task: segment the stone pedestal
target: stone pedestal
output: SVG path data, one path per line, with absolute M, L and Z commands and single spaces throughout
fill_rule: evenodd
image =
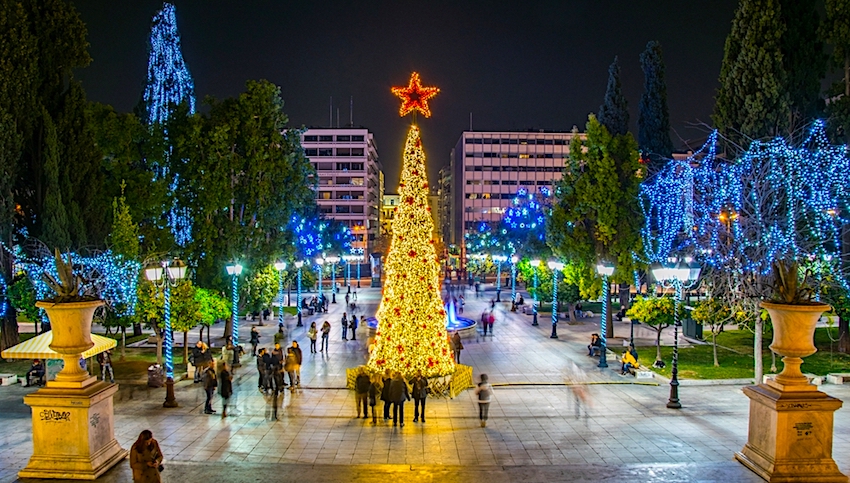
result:
M 118 385 L 98 382 L 75 388 L 62 387 L 51 381 L 46 387 L 24 397 L 24 402 L 32 408 L 32 422 L 33 454 L 27 466 L 17 474 L 21 478 L 40 478 L 94 480 L 128 456 L 126 451 L 120 447 L 114 436 L 113 396 L 118 390 Z
M 842 401 L 827 395 L 811 385 L 786 386 L 770 380 L 767 384 L 746 387 L 742 390 L 750 400 L 750 409 L 748 441 L 742 450 L 734 455 L 737 460 L 769 482 L 848 483 L 848 478 L 840 472 L 832 456 L 833 432 L 833 413 L 843 405 Z

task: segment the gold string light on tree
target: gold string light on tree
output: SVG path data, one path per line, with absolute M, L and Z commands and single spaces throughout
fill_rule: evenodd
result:
M 371 369 L 383 372 L 387 369 L 400 372 L 408 378 L 420 370 L 427 377 L 443 376 L 455 373 L 455 362 L 447 339 L 446 314 L 440 294 L 440 269 L 432 236 L 434 228 L 428 200 L 428 184 L 425 165 L 425 156 L 418 127 L 414 124 L 409 129 L 403 155 L 403 166 L 399 188 L 399 205 L 396 209 L 392 229 L 393 237 L 384 267 L 386 278 L 381 302 L 376 315 L 378 322 L 374 347 L 368 364 Z M 402 99 L 401 116 L 418 111 L 428 118 L 431 114 L 427 101 L 440 91 L 434 87 L 422 87 L 417 73 L 413 73 L 408 86 L 392 88 L 392 92 Z

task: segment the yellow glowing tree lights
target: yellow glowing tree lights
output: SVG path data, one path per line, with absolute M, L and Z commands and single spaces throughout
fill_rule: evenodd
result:
M 446 315 L 440 295 L 440 273 L 432 233 L 434 228 L 427 197 L 428 187 L 425 166 L 425 158 L 418 127 L 414 125 L 409 130 L 405 147 L 403 168 L 399 190 L 399 202 L 393 222 L 391 247 L 385 265 L 386 278 L 381 303 L 376 315 L 378 322 L 374 348 L 368 364 L 371 369 L 383 372 L 387 369 L 400 372 L 408 378 L 420 370 L 427 377 L 454 374 L 455 364 L 448 342 L 446 327 Z
M 419 74 L 413 71 L 407 87 L 394 87 L 390 90 L 403 101 L 398 114 L 402 117 L 415 110 L 419 111 L 427 118 L 431 116 L 431 112 L 428 105 L 428 100 L 436 95 L 440 92 L 439 88 L 433 87 L 422 87 Z

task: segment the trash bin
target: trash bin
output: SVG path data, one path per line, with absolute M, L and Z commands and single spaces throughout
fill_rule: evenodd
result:
M 158 364 L 155 364 L 148 367 L 148 386 L 157 388 L 164 386 L 164 375 L 163 371 L 162 366 Z
M 703 329 L 702 325 L 697 323 L 692 319 L 688 318 L 683 320 L 683 336 L 691 338 L 701 340 L 703 339 Z

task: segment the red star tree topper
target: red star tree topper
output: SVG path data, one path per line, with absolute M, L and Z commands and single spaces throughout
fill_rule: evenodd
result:
M 428 100 L 439 93 L 439 88 L 433 87 L 422 87 L 419 74 L 413 71 L 407 87 L 394 87 L 390 90 L 403 101 L 398 114 L 402 117 L 415 110 L 419 111 L 427 118 L 431 116 L 431 112 L 428 106 Z
M 386 277 L 381 304 L 376 314 L 379 324 L 375 339 L 375 345 L 368 364 L 371 369 L 381 371 L 388 369 L 400 372 L 408 378 L 420 370 L 427 377 L 450 375 L 455 372 L 455 363 L 448 345 L 445 313 L 439 291 L 440 283 L 440 272 L 434 245 L 432 241 L 433 221 L 428 207 L 425 159 L 418 127 L 414 125 L 410 127 L 406 142 L 399 195 L 404 202 L 398 206 L 392 228 L 393 238 L 384 268 Z

